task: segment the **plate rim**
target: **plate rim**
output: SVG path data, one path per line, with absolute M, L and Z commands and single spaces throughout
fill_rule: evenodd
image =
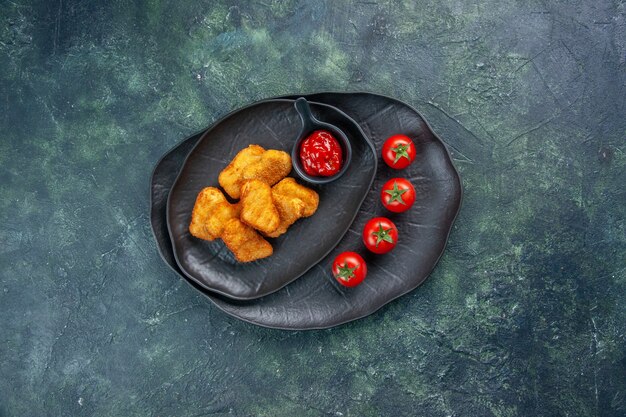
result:
M 410 104 L 390 96 L 368 91 L 358 90 L 356 91 L 324 91 L 300 94 L 280 95 L 256 101 L 252 104 L 264 101 L 279 99 L 290 99 L 301 96 L 308 99 L 313 96 L 330 95 L 344 96 L 353 95 L 367 95 L 379 97 L 396 102 L 407 107 L 419 116 L 433 135 L 441 144 L 445 150 L 448 163 L 453 169 L 459 188 L 459 202 L 445 237 L 443 247 L 429 272 L 424 279 L 407 290 L 390 299 L 372 311 L 331 324 L 320 326 L 308 326 L 304 327 L 271 325 L 233 314 L 222 306 L 221 302 L 227 303 L 231 300 L 222 300 L 220 295 L 211 291 L 199 289 L 187 278 L 173 267 L 165 258 L 158 244 L 157 249 L 160 257 L 169 268 L 183 279 L 190 287 L 199 292 L 221 311 L 230 316 L 246 323 L 269 329 L 284 331 L 305 331 L 324 330 L 344 325 L 348 323 L 362 319 L 375 313 L 392 302 L 414 290 L 425 282 L 439 263 L 447 246 L 451 232 L 463 205 L 464 195 L 463 181 L 450 153 L 449 145 L 440 137 L 420 111 Z M 195 136 L 200 135 L 212 126 L 220 122 L 235 112 L 246 107 L 240 107 L 229 112 L 205 128 L 198 130 L 182 139 L 169 148 L 154 165 L 150 178 L 150 219 L 153 219 L 154 209 L 152 187 L 154 183 L 154 176 L 157 169 L 165 157 L 184 142 Z M 158 242 L 154 227 L 151 221 L 151 230 L 154 240 Z
M 235 301 L 251 301 L 271 294 L 278 291 L 301 277 L 313 268 L 331 252 L 343 238 L 356 218 L 375 180 L 378 169 L 378 161 L 376 147 L 360 126 L 355 120 L 340 109 L 332 105 L 309 100 L 310 104 L 326 107 L 336 112 L 353 124 L 368 146 L 372 153 L 373 157 L 373 171 L 367 187 L 367 192 L 364 193 L 357 205 L 357 208 L 351 217 L 347 227 L 338 236 L 337 240 L 316 261 L 298 275 L 279 286 L 261 294 L 249 297 L 234 296 L 217 289 L 211 288 L 196 278 L 182 266 L 177 252 L 170 221 L 171 200 L 172 192 L 179 182 L 184 167 L 189 159 L 196 149 L 205 138 L 215 127 L 234 114 L 255 106 L 266 103 L 292 103 L 296 100 L 288 98 L 270 98 L 256 101 L 245 106 L 235 109 L 209 126 L 194 145 L 185 158 L 168 194 L 166 205 L 166 223 L 169 236 L 173 251 L 174 260 L 184 275 L 202 288 L 206 290 Z

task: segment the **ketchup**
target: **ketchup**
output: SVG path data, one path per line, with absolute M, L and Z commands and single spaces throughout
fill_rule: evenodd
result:
M 337 140 L 330 132 L 322 130 L 317 130 L 308 136 L 302 143 L 300 147 L 300 158 L 305 172 L 309 175 L 326 177 L 335 175 L 340 171 L 343 161 L 342 148 Z

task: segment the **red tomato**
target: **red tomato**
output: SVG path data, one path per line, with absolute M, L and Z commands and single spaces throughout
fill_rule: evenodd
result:
M 342 285 L 348 287 L 354 287 L 358 285 L 363 281 L 367 274 L 367 267 L 365 262 L 361 256 L 354 252 L 343 252 L 336 257 L 333 263 L 332 272 L 337 281 Z
M 396 226 L 389 219 L 382 217 L 376 217 L 367 222 L 363 231 L 363 240 L 368 250 L 377 254 L 383 254 L 389 252 L 397 245 L 398 233 Z
M 389 210 L 396 213 L 400 213 L 408 210 L 413 204 L 415 200 L 415 189 L 409 181 L 403 178 L 393 178 L 385 183 L 381 192 L 381 199 L 384 206 Z
M 382 150 L 382 157 L 386 164 L 392 168 L 397 169 L 403 169 L 412 163 L 415 158 L 416 153 L 415 146 L 411 139 L 404 135 L 399 134 L 389 137 L 384 144 Z

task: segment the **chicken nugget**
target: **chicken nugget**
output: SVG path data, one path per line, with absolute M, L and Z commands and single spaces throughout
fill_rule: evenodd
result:
M 275 199 L 273 195 L 274 203 L 279 213 L 280 219 L 280 223 L 278 227 L 274 232 L 266 234 L 269 237 L 275 238 L 285 233 L 290 226 L 297 220 L 302 217 L 306 206 L 304 202 L 298 198 L 285 198 L 278 195 Z
M 258 160 L 243 168 L 242 175 L 242 183 L 248 180 L 256 179 L 264 182 L 271 186 L 275 184 L 288 175 L 292 168 L 291 158 L 289 154 L 283 151 L 275 150 L 269 150 L 264 152 Z
M 274 252 L 271 244 L 265 240 L 262 236 L 253 229 L 243 223 L 238 219 L 231 219 L 226 222 L 222 235 L 222 238 L 226 246 L 231 250 L 235 257 L 240 262 L 249 262 L 270 256 Z
M 241 190 L 241 212 L 240 219 L 248 225 L 264 233 L 268 234 L 274 232 L 278 227 L 280 223 L 280 216 L 273 202 L 271 189 L 269 185 L 262 181 L 258 180 L 253 180 L 245 182 Z
M 239 152 L 225 169 L 220 172 L 218 179 L 219 183 L 229 196 L 236 199 L 240 198 L 240 190 L 243 183 L 243 170 L 247 167 L 258 161 L 265 152 L 265 149 L 258 145 L 253 144 Z
M 319 204 L 319 197 L 318 193 L 311 189 L 297 183 L 294 178 L 289 177 L 284 179 L 272 187 L 272 194 L 275 200 L 287 198 L 297 198 L 303 201 L 305 205 L 302 216 L 304 217 L 308 217 L 315 213 Z
M 205 224 L 205 228 L 209 234 L 218 237 L 220 237 L 223 231 L 224 226 L 227 221 L 233 218 L 239 218 L 240 212 L 240 204 L 231 204 L 227 201 L 216 204 L 211 214 L 208 218 Z
M 189 226 L 189 230 L 192 235 L 198 238 L 211 241 L 220 236 L 217 232 L 219 228 L 217 223 L 213 222 L 211 229 L 207 228 L 207 224 L 212 222 L 211 218 L 216 207 L 225 203 L 230 205 L 220 190 L 214 187 L 205 187 L 197 196 L 192 213 L 191 222 Z M 219 217 L 224 219 L 224 216 Z

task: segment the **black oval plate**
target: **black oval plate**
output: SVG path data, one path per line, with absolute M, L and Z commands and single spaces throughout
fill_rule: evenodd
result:
M 352 159 L 344 175 L 331 183 L 319 186 L 307 185 L 319 192 L 320 200 L 317 212 L 311 217 L 299 220 L 290 227 L 288 233 L 270 241 L 275 250 L 273 255 L 255 262 L 243 264 L 237 262 L 221 240 L 207 242 L 191 236 L 188 229 L 195 200 L 201 189 L 207 186 L 217 186 L 218 175 L 239 151 L 252 143 L 271 149 L 285 150 L 289 154 L 301 130 L 301 122 L 292 100 L 281 99 L 259 102 L 232 113 L 212 126 L 202 137 L 188 156 L 170 192 L 167 209 L 167 220 L 175 257 L 180 268 L 189 278 L 205 289 L 239 300 L 258 298 L 276 291 L 299 277 L 316 264 L 337 245 L 352 223 L 375 177 L 377 166 L 377 160 L 374 147 L 355 121 L 334 107 L 317 103 L 309 103 L 316 118 L 341 128 L 352 144 Z
M 428 276 L 444 250 L 448 235 L 461 204 L 462 192 L 460 178 L 442 141 L 436 136 L 423 118 L 415 109 L 393 98 L 367 93 L 322 93 L 306 96 L 308 100 L 327 103 L 341 109 L 358 122 L 379 151 L 386 137 L 393 133 L 404 133 L 417 137 L 418 161 L 405 171 L 394 172 L 381 163 L 377 178 L 349 232 L 335 249 L 322 262 L 299 279 L 281 290 L 262 298 L 250 301 L 235 301 L 203 289 L 190 280 L 186 280 L 205 295 L 219 308 L 228 314 L 248 322 L 265 327 L 294 330 L 303 330 L 329 328 L 372 314 L 386 304 L 419 286 Z M 368 218 L 385 213 L 379 201 L 380 186 L 389 178 L 398 174 L 411 177 L 418 193 L 414 208 L 407 213 L 396 215 L 393 219 L 401 231 L 400 242 L 397 248 L 386 256 L 368 256 L 369 275 L 360 287 L 349 289 L 338 286 L 329 274 L 329 266 L 334 256 L 346 248 L 366 254 L 360 236 L 361 228 Z M 159 250 L 165 262 L 176 272 L 185 278 L 175 261 L 165 221 L 167 192 L 173 183 L 186 156 L 203 133 L 199 132 L 183 141 L 167 153 L 156 165 L 151 181 L 151 224 Z

